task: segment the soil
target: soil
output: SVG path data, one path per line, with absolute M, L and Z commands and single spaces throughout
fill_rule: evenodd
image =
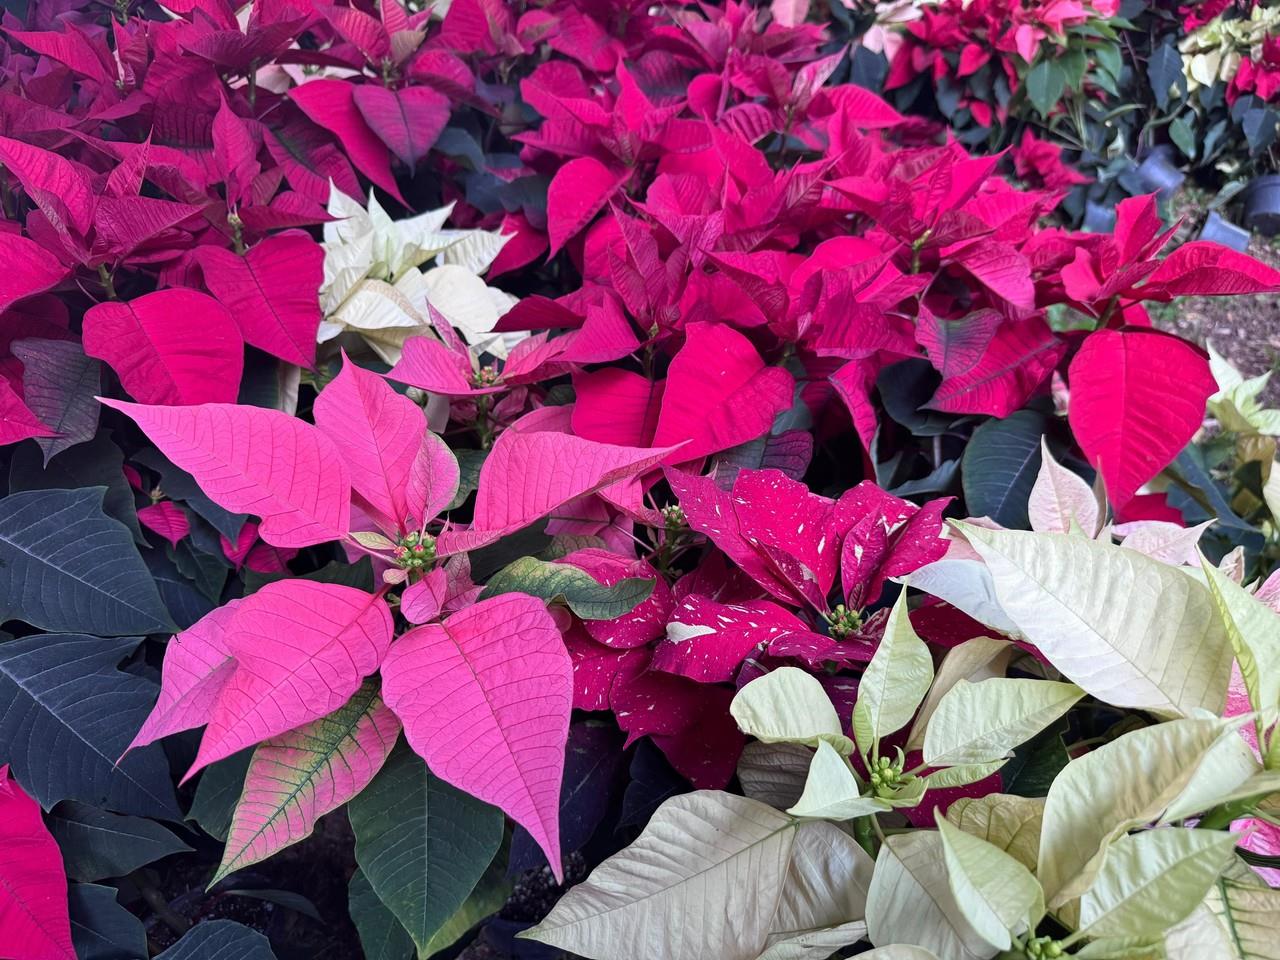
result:
M 279 960 L 360 960 L 363 956 L 354 926 L 347 916 L 347 881 L 355 866 L 352 854 L 353 837 L 345 815 L 338 813 L 321 818 L 313 835 L 262 863 L 236 874 L 237 886 L 267 891 L 286 891 L 306 898 L 324 921 L 320 922 L 285 904 L 224 892 L 206 893 L 204 888 L 217 864 L 216 856 L 204 863 L 197 854 L 165 860 L 172 868 L 142 871 L 142 880 L 152 881 L 150 907 L 144 895 L 128 905 L 144 920 L 151 949 L 158 952 L 176 942 L 180 928 L 213 919 L 232 919 L 269 936 Z M 168 922 L 153 908 L 163 902 Z
M 1149 310 L 1154 324 L 1159 328 L 1177 333 L 1201 345 L 1208 342 L 1247 376 L 1254 376 L 1280 368 L 1280 294 L 1252 296 L 1218 297 L 1189 297 L 1167 304 L 1150 304 Z M 1184 217 L 1184 227 L 1179 231 L 1178 240 L 1194 239 L 1200 228 L 1208 198 L 1193 191 L 1187 191 L 1175 200 L 1175 212 Z M 1248 253 L 1275 268 L 1280 269 L 1280 238 L 1267 239 L 1254 234 Z M 1263 396 L 1263 401 L 1269 406 L 1280 406 L 1280 377 L 1272 377 Z

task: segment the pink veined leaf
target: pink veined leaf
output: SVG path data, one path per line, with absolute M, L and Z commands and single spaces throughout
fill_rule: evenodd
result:
M 792 28 L 802 24 L 808 15 L 811 0 L 772 0 L 770 9 L 774 22 L 783 27 Z
M 933 366 L 947 379 L 961 375 L 978 365 L 1003 321 L 1002 315 L 997 310 L 980 310 L 957 319 L 938 317 L 921 305 L 915 331 L 915 339 L 925 350 Z
M 388 34 L 394 35 L 399 32 L 410 30 L 411 26 L 408 16 L 398 0 L 379 0 L 378 6 L 382 22 Z
M 18 179 L 28 195 L 56 223 L 64 217 L 69 221 L 68 225 L 82 237 L 89 232 L 96 204 L 96 200 L 89 177 L 85 170 L 56 153 L 36 147 L 15 139 L 0 136 L 0 161 L 14 177 Z
M 701 709 L 694 723 L 675 734 L 654 734 L 650 739 L 662 752 L 674 769 L 691 782 L 696 789 L 725 789 L 734 776 L 746 740 L 728 710 L 734 691 L 726 687 L 702 686 L 696 692 Z
M 944 380 L 939 386 L 927 406 L 934 409 L 955 413 L 979 413 L 1003 417 L 1021 408 L 1038 387 L 1045 381 L 1066 351 L 1066 344 L 1058 338 L 1041 318 L 1033 317 L 1028 320 L 1004 324 L 998 328 L 975 365 Z
M 406 493 L 406 501 L 408 516 L 421 527 L 444 511 L 457 495 L 460 482 L 460 469 L 457 459 L 443 439 L 430 430 L 423 430 L 420 444 L 410 468 Z
M 439 615 L 448 597 L 449 575 L 445 568 L 437 567 L 422 578 L 405 589 L 401 597 L 401 613 L 411 623 L 420 624 L 429 622 Z
M 314 363 L 317 331 L 322 318 L 319 303 L 319 290 L 323 280 L 324 249 L 304 233 L 294 231 L 269 237 L 257 244 L 242 256 L 227 250 L 209 245 L 201 246 L 196 254 L 202 268 L 205 285 L 232 314 L 245 341 L 287 362 L 310 368 Z
M 400 359 L 388 375 L 393 380 L 446 396 L 468 397 L 498 392 L 504 388 L 500 385 L 480 388 L 473 383 L 471 366 L 467 357 L 434 338 L 425 336 L 407 338 Z
M 1148 279 L 1136 292 L 1140 298 L 1167 301 L 1179 296 L 1206 295 L 1245 295 L 1280 290 L 1280 272 L 1247 255 L 1210 241 L 1193 241 L 1182 245 L 1165 258 Z
M 558 882 L 562 880 L 558 811 L 566 741 L 573 698 L 573 668 L 557 626 L 541 601 L 522 594 L 507 594 L 481 602 L 438 623 L 411 629 L 393 646 L 382 667 L 384 699 L 403 721 L 408 742 L 438 776 L 484 801 L 497 805 L 527 829 L 543 850 Z
M 584 229 L 616 193 L 628 176 L 629 171 L 611 169 L 593 157 L 581 157 L 572 160 L 560 167 L 548 185 L 547 202 L 548 232 L 550 241 L 549 255 L 554 255 L 570 239 Z
M 70 271 L 51 253 L 35 242 L 15 232 L 0 232 L 0 255 L 7 267 L 0 275 L 0 310 L 6 310 L 16 301 L 50 290 L 68 276 Z
M 878 416 L 871 395 L 878 373 L 878 365 L 873 359 L 848 361 L 828 377 L 846 407 L 863 448 L 864 462 L 870 463 L 869 452 L 879 426 Z
M 114 71 L 109 68 L 104 44 L 100 53 L 88 36 L 73 23 L 68 21 L 64 24 L 62 32 L 8 30 L 7 34 L 26 46 L 65 65 L 74 72 L 108 87 L 116 82 Z
M 184 781 L 212 762 L 328 715 L 345 704 L 382 662 L 393 636 L 393 620 L 384 598 L 355 588 L 295 579 L 274 582 L 243 599 L 222 636 L 237 665 L 218 695 L 196 758 Z
M 356 47 L 369 63 L 376 64 L 392 54 L 389 38 L 389 32 L 380 20 L 358 9 L 331 6 L 322 9 L 334 28 L 341 37 Z
M 190 522 L 185 512 L 175 502 L 165 500 L 137 510 L 138 521 L 145 527 L 163 538 L 174 546 L 190 533 Z
M 332 184 L 348 195 L 363 200 L 364 190 L 346 153 L 324 129 L 306 120 L 294 120 L 281 127 L 268 128 L 264 133 L 264 145 L 287 181 L 292 190 L 316 206 L 323 207 L 329 200 Z M 241 217 L 249 224 L 249 216 L 264 209 L 260 207 L 246 207 Z
M 690 441 L 675 454 L 678 461 L 687 461 L 755 439 L 768 431 L 776 415 L 791 406 L 794 383 L 790 374 L 780 367 L 766 366 L 749 340 L 726 324 L 695 323 L 686 328 L 687 340 L 670 364 L 653 444 L 660 447 Z
M 244 565 L 249 570 L 260 573 L 281 573 L 288 572 L 288 562 L 294 558 L 299 552 L 297 548 L 280 548 L 267 543 L 259 542 L 252 547 L 246 557 Z
M 841 579 L 847 605 L 854 609 L 867 606 L 879 599 L 885 583 L 889 578 L 909 573 L 945 555 L 949 541 L 941 537 L 943 523 L 942 513 L 952 498 L 938 498 L 920 507 L 882 491 L 872 483 L 865 481 L 841 496 L 840 509 L 857 518 L 845 535 L 841 556 Z
M 701 683 L 717 683 L 731 680 L 744 659 L 756 649 L 793 634 L 809 634 L 809 627 L 794 614 L 771 601 L 754 601 L 743 604 L 724 604 L 696 594 L 683 597 L 676 607 L 666 628 L 665 638 L 656 645 L 652 665 L 654 669 L 683 676 Z
M 772 570 L 789 582 L 795 594 L 804 598 L 820 610 L 825 609 L 826 595 L 834 582 L 838 563 L 838 544 L 849 521 L 840 515 L 833 501 L 809 491 L 806 485 L 790 478 L 778 470 L 744 470 L 739 472 L 731 492 L 731 501 L 739 532 L 769 564 Z
M 1017 307 L 1030 308 L 1034 306 L 1035 291 L 1030 272 L 1030 263 L 1018 249 L 1011 244 L 984 237 L 974 241 L 966 241 L 941 251 L 945 259 L 964 268 L 992 292 Z
M 315 424 L 338 448 L 350 470 L 352 488 L 381 516 L 387 532 L 393 535 L 400 533 L 408 515 L 407 496 L 411 473 L 427 432 L 426 418 L 417 404 L 392 389 L 383 378 L 352 363 L 344 351 L 342 369 L 337 377 L 321 392 L 314 405 Z
M 694 725 L 702 711 L 703 695 L 708 692 L 707 688 L 685 677 L 650 669 L 638 675 L 615 683 L 611 693 L 610 704 L 620 728 L 628 733 L 627 746 L 644 736 L 676 734 Z
M 250 761 L 243 788 L 232 819 L 221 864 L 211 883 L 233 872 L 263 860 L 310 835 L 318 819 L 358 795 L 384 765 L 402 729 L 398 718 L 380 699 L 376 681 L 366 681 L 351 700 L 335 712 L 259 745 Z
M 0 375 L 0 445 L 12 444 L 33 437 L 52 437 L 56 434 L 39 420 L 5 378 Z
M 141 405 L 105 399 L 101 402 L 130 416 L 170 461 L 192 475 L 205 493 L 219 505 L 232 512 L 252 514 L 261 518 L 259 533 L 263 540 L 277 547 L 303 547 L 343 537 L 349 531 L 351 487 L 348 470 L 334 443 L 311 425 L 280 411 L 235 404 L 206 404 L 194 407 Z
M 26 960 L 75 960 L 77 955 L 73 946 L 68 912 L 67 883 L 60 849 L 43 822 L 39 805 L 12 778 L 7 764 L 0 767 L 0 942 L 4 955 Z
M 212 126 L 212 136 L 214 148 L 214 161 L 226 189 L 228 204 L 234 207 L 251 196 L 253 179 L 262 171 L 256 159 L 259 145 L 254 139 L 245 121 L 235 113 L 224 98 L 215 116 Z
M 708 536 L 720 550 L 769 593 L 789 604 L 802 605 L 805 600 L 767 558 L 760 553 L 744 533 L 736 514 L 734 497 L 730 492 L 721 490 L 711 477 L 697 476 L 669 468 L 666 472 L 667 479 L 680 504 L 690 528 Z M 763 510 L 769 510 L 771 505 L 761 504 Z M 805 487 L 805 495 L 812 496 Z
M 258 525 L 255 521 L 246 521 L 242 525 L 235 544 L 224 535 L 220 536 L 220 545 L 226 558 L 237 569 L 243 565 L 246 558 L 258 540 Z
M 174 288 L 152 292 L 129 302 L 105 301 L 89 308 L 84 315 L 84 346 L 86 354 L 105 361 L 115 370 L 126 390 L 140 403 L 185 405 L 234 401 L 238 394 L 243 368 L 243 342 L 234 319 L 224 306 L 211 297 L 193 290 Z
M 1132 499 L 1140 486 L 1150 480 L 1184 448 L 1201 424 L 1207 398 L 1218 390 L 1206 358 L 1195 346 L 1175 336 L 1145 330 L 1127 331 L 1101 330 L 1089 334 L 1069 366 L 1070 403 L 1069 423 L 1088 460 L 1103 474 L 1109 499 L 1118 509 Z
M 592 640 L 579 625 L 573 625 L 563 637 L 573 665 L 574 685 L 574 708 L 592 711 L 610 709 L 610 697 L 614 685 L 633 679 L 646 669 L 651 654 L 645 646 L 621 650 L 607 647 Z
M 448 98 L 428 87 L 416 86 L 393 90 L 378 84 L 362 84 L 355 87 L 353 101 L 369 127 L 405 165 L 412 169 L 431 149 L 450 117 L 450 103 Z
M 477 549 L 552 512 L 563 504 L 649 470 L 674 451 L 675 447 L 641 449 L 597 443 L 560 432 L 521 430 L 521 423 L 542 414 L 539 409 L 511 426 L 497 439 L 479 474 L 479 485 L 471 530 L 443 532 L 436 547 L 441 554 Z
M 653 381 L 638 373 L 613 367 L 607 367 L 596 371 L 574 374 L 573 381 L 577 399 L 573 407 L 572 422 L 574 434 L 598 442 L 638 447 L 651 445 L 656 428 L 666 381 Z
M 193 625 L 170 639 L 165 649 L 159 697 L 151 712 L 126 751 L 145 746 L 169 735 L 201 726 L 208 722 L 219 694 L 235 670 L 235 661 L 223 638 L 242 601 L 234 600 L 223 606 L 215 609 Z
M 69 330 L 69 311 L 62 299 L 54 294 L 42 294 L 30 298 L 4 312 L 4 323 L 0 325 L 0 352 L 9 352 L 14 341 L 26 338 L 36 338 L 66 340 L 76 340 Z
M 403 199 L 391 171 L 389 154 L 386 146 L 368 126 L 354 100 L 356 85 L 347 80 L 321 78 L 312 80 L 290 90 L 288 95 L 312 121 L 328 130 L 338 138 L 351 162 L 374 183 L 403 204 Z
M 904 117 L 884 100 L 869 90 L 853 84 L 844 84 L 827 88 L 825 93 L 835 103 L 837 112 L 847 126 L 862 130 L 886 128 L 896 126 L 904 121 Z
M 166 233 L 185 221 L 201 213 L 200 206 L 141 196 L 120 197 L 103 196 L 98 198 L 94 219 L 94 238 L 91 249 L 91 263 L 124 259 L 153 241 L 159 241 Z

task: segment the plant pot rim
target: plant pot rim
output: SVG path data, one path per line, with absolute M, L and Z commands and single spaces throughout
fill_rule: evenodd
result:
M 1256 189 L 1278 185 L 1280 185 L 1280 173 L 1258 175 L 1251 179 L 1245 189 L 1246 194 L 1253 192 Z

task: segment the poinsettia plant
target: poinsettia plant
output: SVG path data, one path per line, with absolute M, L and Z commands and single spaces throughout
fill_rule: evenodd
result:
M 1031 139 L 1013 158 L 1016 178 L 845 78 L 835 30 L 804 4 L 453 1 L 445 11 L 378 3 L 183 2 L 163 8 L 41 3 L 0 23 L 0 243 L 11 255 L 0 288 L 0 805 L 0 928 L 0 954 L 26 958 L 312 954 L 405 958 L 465 951 L 545 957 L 521 932 L 586 957 L 786 957 L 872 942 L 883 957 L 1167 950 L 1211 934 L 1275 903 L 1250 866 L 1270 867 L 1274 750 L 1272 426 L 1257 390 L 1196 345 L 1153 328 L 1144 304 L 1280 290 L 1277 271 L 1209 242 L 1178 245 L 1150 195 L 1120 204 L 1113 234 L 1080 233 L 1049 225 L 1072 176 Z M 1093 17 L 1070 6 L 1039 10 L 1030 39 L 1049 47 Z M 1176 864 L 1177 891 L 1131 898 L 1151 863 Z M 1150 768 L 1150 796 L 1084 790 Z

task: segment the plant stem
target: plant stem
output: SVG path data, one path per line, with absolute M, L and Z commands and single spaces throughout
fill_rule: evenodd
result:
M 99 264 L 98 269 L 98 274 L 106 295 L 109 300 L 119 300 L 114 286 L 112 274 L 107 268 L 105 264 Z

